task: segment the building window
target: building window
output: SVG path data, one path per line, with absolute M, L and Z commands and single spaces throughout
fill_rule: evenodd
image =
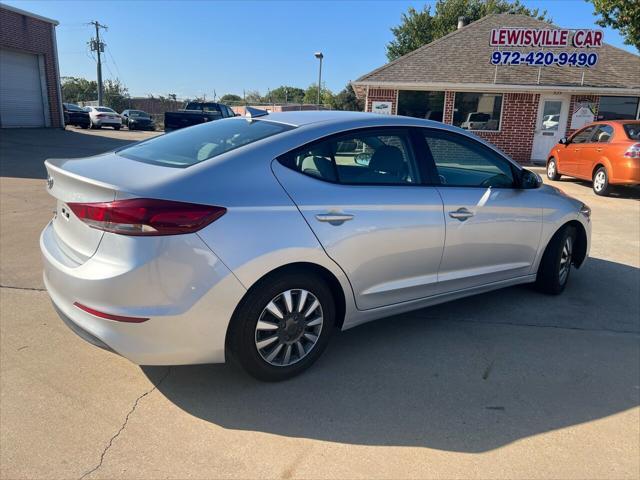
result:
M 455 95 L 453 124 L 464 129 L 475 130 L 496 131 L 500 129 L 500 121 L 502 105 L 502 94 L 474 93 L 469 93 L 457 92 Z
M 398 103 L 397 114 L 407 116 L 438 121 L 442 122 L 443 118 L 444 104 L 444 92 L 417 91 L 407 90 L 400 90 L 398 94 Z
M 598 120 L 626 120 L 637 119 L 639 112 L 638 107 L 639 101 L 639 97 L 625 97 L 601 96 L 598 111 Z

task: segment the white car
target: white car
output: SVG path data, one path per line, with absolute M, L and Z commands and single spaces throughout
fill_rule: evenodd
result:
M 122 125 L 122 120 L 119 114 L 109 107 L 99 106 L 88 106 L 84 109 L 89 113 L 90 119 L 90 128 L 94 129 L 98 129 L 104 126 L 112 127 L 116 130 L 120 129 Z
M 560 294 L 567 284 L 572 266 L 580 267 L 588 256 L 591 228 L 589 207 L 548 185 L 483 140 L 453 126 L 415 118 L 367 113 L 326 111 L 273 113 L 250 111 L 250 118 L 227 118 L 189 127 L 111 152 L 82 159 L 47 159 L 48 191 L 58 201 L 54 216 L 41 235 L 40 244 L 44 262 L 44 283 L 63 321 L 83 339 L 144 365 L 168 365 L 222 362 L 233 357 L 251 374 L 263 380 L 283 380 L 303 371 L 319 357 L 334 330 L 499 288 L 533 282 L 543 293 Z

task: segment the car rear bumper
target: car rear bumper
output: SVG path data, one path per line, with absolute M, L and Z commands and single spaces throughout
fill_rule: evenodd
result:
M 108 119 L 97 119 L 93 120 L 94 125 L 103 126 L 112 126 L 114 125 L 119 126 L 122 124 L 121 120 L 115 119 L 116 120 Z
M 608 183 L 620 185 L 636 185 L 640 184 L 640 158 L 629 158 L 624 160 L 623 160 L 614 165 L 612 175 Z
M 245 290 L 236 278 L 196 235 L 147 238 L 105 234 L 97 252 L 83 264 L 75 264 L 65 257 L 51 223 L 42 232 L 40 243 L 44 266 L 44 283 L 58 313 L 65 323 L 79 336 L 91 344 L 113 351 L 137 364 L 148 365 L 170 365 L 225 362 L 225 337 L 229 321 Z M 78 308 L 76 302 L 102 312 L 115 315 L 149 319 L 141 323 L 129 323 L 101 318 Z M 152 240 L 141 247 L 140 240 Z

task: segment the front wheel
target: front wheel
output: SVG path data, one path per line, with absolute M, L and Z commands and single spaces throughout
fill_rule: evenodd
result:
M 547 167 L 547 177 L 551 180 L 555 181 L 560 180 L 561 176 L 558 172 L 556 159 L 552 157 L 548 162 Z
M 333 296 L 325 282 L 320 276 L 307 272 L 291 272 L 281 274 L 252 288 L 237 309 L 231 323 L 228 344 L 232 355 L 248 373 L 262 381 L 281 381 L 292 377 L 304 371 L 314 363 L 326 347 L 334 327 L 335 319 L 335 306 Z
M 576 237 L 575 227 L 567 226 L 560 230 L 553 236 L 544 253 L 538 271 L 536 281 L 536 288 L 541 291 L 548 294 L 557 295 L 563 292 L 569 280 L 573 258 L 573 253 Z
M 593 178 L 593 190 L 596 195 L 603 196 L 608 196 L 611 192 L 611 188 L 609 182 L 607 171 L 604 167 L 599 167 L 596 171 Z

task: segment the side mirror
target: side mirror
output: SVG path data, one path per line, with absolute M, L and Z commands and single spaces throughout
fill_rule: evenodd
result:
M 525 189 L 536 189 L 541 187 L 543 183 L 542 178 L 537 173 L 524 169 L 523 169 L 520 180 L 520 188 Z
M 564 145 L 568 145 L 570 143 L 568 138 L 566 137 L 564 137 L 559 140 L 560 145 L 561 144 Z

